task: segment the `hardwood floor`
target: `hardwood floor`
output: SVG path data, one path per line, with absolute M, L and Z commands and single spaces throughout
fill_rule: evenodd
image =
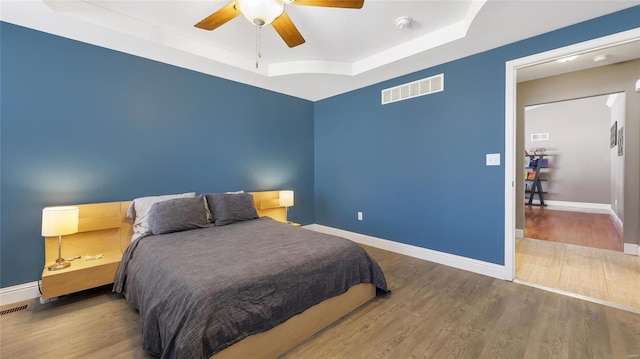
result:
M 623 241 L 621 232 L 608 214 L 604 214 L 564 211 L 541 207 L 525 206 L 525 239 L 516 239 L 516 279 L 542 286 L 634 308 L 640 310 L 640 257 L 623 254 Z
M 624 358 L 636 358 L 640 353 L 640 315 L 515 283 L 500 280 L 370 247 L 365 247 L 383 269 L 393 293 L 388 297 L 376 299 L 340 320 L 284 355 L 286 359 L 341 358 Z M 75 358 L 150 358 L 142 350 L 140 317 L 120 295 L 110 293 L 108 286 L 68 296 L 44 305 L 34 304 L 32 308 L 0 317 L 0 358 L 35 358 L 52 357 Z
M 628 255 L 624 253 L 581 246 L 530 239 L 518 239 L 516 241 L 516 278 L 523 281 L 588 297 L 606 301 L 637 309 L 640 313 L 640 257 Z
M 553 209 L 535 206 L 525 206 L 525 238 L 531 238 L 562 243 L 585 246 L 622 252 L 623 248 L 622 234 L 612 220 L 608 214 L 577 212 Z

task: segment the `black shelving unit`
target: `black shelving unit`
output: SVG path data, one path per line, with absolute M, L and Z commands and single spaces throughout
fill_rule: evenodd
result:
M 535 174 L 534 178 L 532 179 L 525 178 L 525 193 L 528 194 L 527 205 L 534 205 L 547 206 L 544 202 L 544 192 L 542 187 L 542 183 L 545 179 L 540 178 L 541 171 L 540 171 L 543 166 L 543 161 L 544 155 L 540 154 L 540 155 L 529 155 L 530 159 L 530 165 L 526 168 L 531 168 Z M 533 202 L 534 198 L 537 194 L 540 204 L 535 204 Z M 528 186 L 529 181 L 532 185 Z

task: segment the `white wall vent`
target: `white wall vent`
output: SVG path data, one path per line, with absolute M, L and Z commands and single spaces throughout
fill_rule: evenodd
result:
M 444 91 L 444 74 L 440 74 L 438 75 L 390 88 L 382 90 L 381 95 L 381 101 L 382 105 L 394 102 L 407 99 L 439 92 Z
M 549 133 L 539 133 L 535 134 L 531 134 L 531 141 L 544 141 L 549 140 Z

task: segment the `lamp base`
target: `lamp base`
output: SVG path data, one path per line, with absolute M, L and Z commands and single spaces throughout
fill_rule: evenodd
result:
M 51 271 L 61 270 L 62 269 L 67 268 L 72 264 L 69 262 L 63 261 L 61 262 L 56 262 L 55 264 L 48 267 L 48 270 Z

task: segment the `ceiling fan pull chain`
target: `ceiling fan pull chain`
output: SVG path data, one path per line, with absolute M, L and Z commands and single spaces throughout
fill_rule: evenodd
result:
M 260 31 L 261 27 L 260 26 L 256 26 L 256 69 L 259 68 L 259 59 L 261 58 L 260 45 Z

